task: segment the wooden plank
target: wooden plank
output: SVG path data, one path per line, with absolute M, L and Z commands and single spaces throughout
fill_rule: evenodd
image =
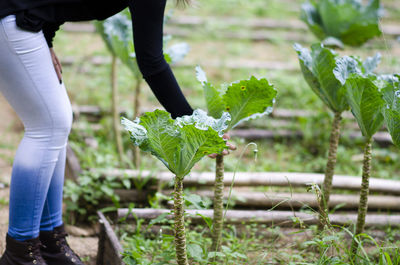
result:
M 118 239 L 109 222 L 101 212 L 98 212 L 99 222 L 101 226 L 101 235 L 99 239 L 99 247 L 97 257 L 97 265 L 126 265 L 122 260 L 123 249 Z
M 225 217 L 225 223 L 234 224 L 250 223 L 261 224 L 273 224 L 279 226 L 295 226 L 294 219 L 299 219 L 304 223 L 310 225 L 317 224 L 318 220 L 317 214 L 311 214 L 303 212 L 285 211 L 272 211 L 258 210 L 254 211 L 246 210 L 227 210 Z M 118 218 L 126 217 L 129 219 L 133 219 L 133 212 L 139 219 L 152 220 L 163 214 L 170 213 L 165 218 L 172 219 L 173 217 L 170 210 L 166 209 L 118 209 Z M 400 215 L 368 214 L 367 213 L 365 227 L 373 227 L 396 226 L 400 225 Z M 331 224 L 338 225 L 345 225 L 354 224 L 357 219 L 357 213 L 351 213 L 349 214 L 333 214 L 329 215 Z M 202 216 L 213 218 L 213 210 L 186 210 L 185 212 L 188 218 L 197 223 L 204 223 Z
M 234 178 L 234 186 L 250 186 L 254 187 L 263 186 L 272 186 L 285 187 L 289 186 L 296 187 L 306 187 L 312 184 L 321 185 L 324 179 L 324 175 L 316 173 L 275 172 L 236 172 L 235 177 L 233 172 L 225 172 L 224 177 L 224 182 L 225 186 L 230 186 Z M 104 176 L 109 176 L 116 177 L 123 176 L 133 178 L 151 178 L 163 182 L 172 182 L 174 177 L 173 173 L 167 172 L 158 172 L 116 169 L 91 169 L 91 171 L 96 172 Z M 400 181 L 383 179 L 370 178 L 370 192 L 378 192 L 396 195 L 400 195 Z M 188 187 L 193 186 L 197 187 L 202 186 L 214 186 L 215 172 L 193 172 L 184 178 L 184 185 Z M 339 175 L 335 175 L 333 179 L 333 188 L 347 190 L 359 190 L 361 186 L 361 177 Z

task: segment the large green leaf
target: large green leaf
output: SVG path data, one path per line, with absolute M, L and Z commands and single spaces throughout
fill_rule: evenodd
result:
M 207 113 L 199 109 L 194 111 L 192 115 L 188 116 L 188 115 L 176 118 L 176 124 L 181 127 L 188 125 L 195 125 L 195 127 L 202 130 L 207 130 L 210 126 L 213 130 L 217 131 L 220 136 L 222 136 L 227 128 L 231 120 L 231 115 L 227 112 L 223 112 L 220 118 L 218 119 L 208 116 Z
M 301 68 L 306 81 L 312 89 L 332 111 L 341 112 L 347 109 L 348 105 L 345 96 L 345 92 L 342 84 L 338 81 L 333 72 L 336 66 L 337 55 L 331 50 L 322 46 L 321 44 L 316 44 L 312 46 L 311 52 L 298 44 L 295 44 L 294 47 L 298 54 Z
M 378 86 L 374 82 L 375 77 L 369 76 L 368 78 L 361 75 L 353 74 L 346 80 L 345 86 L 346 90 L 346 96 L 352 112 L 355 117 L 364 136 L 370 138 L 378 131 L 384 122 L 384 118 L 382 114 L 382 108 L 386 105 Z
M 205 98 L 208 112 L 209 115 L 215 118 L 220 118 L 225 109 L 225 105 L 222 99 L 222 97 L 220 91 L 211 84 L 207 79 L 206 74 L 199 65 L 196 68 L 196 76 L 198 81 L 202 84 Z
M 202 84 L 209 114 L 215 118 L 223 117 L 224 110 L 229 113 L 231 120 L 226 131 L 228 131 L 244 121 L 260 117 L 271 113 L 277 92 L 271 84 L 265 78 L 259 79 L 252 77 L 247 80 L 243 80 L 235 82 L 219 90 L 210 83 L 208 81 L 205 72 L 198 66 L 196 69 L 196 74 L 198 81 Z
M 381 34 L 379 27 L 379 20 L 381 15 L 380 0 L 372 0 L 366 5 L 362 5 L 361 0 L 322 0 L 318 1 L 313 1 L 309 3 L 303 4 L 301 18 L 308 25 L 310 29 L 318 38 L 322 40 L 330 37 L 334 37 L 342 41 L 343 43 L 354 46 L 359 46 L 361 45 L 370 39 Z
M 226 111 L 231 115 L 231 121 L 227 130 L 232 129 L 240 123 L 244 121 L 260 117 L 271 113 L 277 92 L 274 88 L 265 78 L 259 79 L 253 76 L 248 80 L 243 80 L 231 84 L 227 89 L 225 93 L 222 97 L 226 107 Z
M 163 162 L 166 167 L 178 177 L 182 178 L 188 174 L 192 168 L 200 159 L 209 154 L 222 152 L 226 148 L 226 144 L 221 136 L 223 131 L 227 126 L 229 119 L 229 115 L 224 115 L 224 120 L 217 120 L 207 116 L 205 112 L 200 110 L 196 110 L 193 115 L 174 120 L 171 118 L 169 113 L 157 109 L 156 111 L 147 113 L 133 122 L 126 119 L 121 120 L 125 129 L 129 131 L 133 144 L 137 145 L 144 151 L 149 152 Z M 216 131 L 212 127 L 217 129 Z
M 388 78 L 383 78 L 385 82 L 385 86 L 382 90 L 383 98 L 385 100 L 386 104 L 383 109 L 383 112 L 388 129 L 392 137 L 393 142 L 396 146 L 400 147 L 400 78 L 396 76 L 393 76 Z
M 360 61 L 353 57 L 345 56 L 337 59 L 335 68 L 333 69 L 333 73 L 336 79 L 343 85 L 345 84 L 350 75 L 354 74 L 363 75 L 365 75 L 364 74 L 360 66 L 362 65 Z

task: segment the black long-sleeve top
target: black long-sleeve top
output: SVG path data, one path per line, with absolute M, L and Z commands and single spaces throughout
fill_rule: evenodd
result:
M 163 51 L 163 25 L 166 0 L 107 0 L 105 1 L 93 0 L 0 0 L 0 18 L 12 14 L 16 14 L 16 22 L 18 26 L 24 29 L 37 32 L 42 30 L 49 47 L 52 47 L 52 41 L 56 32 L 62 24 L 68 21 L 78 21 L 103 20 L 119 12 L 128 6 L 133 17 L 132 18 L 135 51 L 138 64 L 143 76 L 159 101 L 172 116 L 174 118 L 185 115 L 190 115 L 193 111 L 184 96 L 169 66 L 164 58 Z

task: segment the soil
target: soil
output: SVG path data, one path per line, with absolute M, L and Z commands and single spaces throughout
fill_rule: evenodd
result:
M 0 253 L 4 253 L 5 243 L 5 238 L 8 227 L 8 214 L 9 188 L 13 157 L 17 148 L 18 144 L 22 137 L 23 131 L 23 127 L 15 113 L 1 94 L 0 95 L 0 111 L 2 120 L 0 123 L 0 198 Z M 85 264 L 94 265 L 96 260 L 97 252 L 98 238 L 92 235 L 85 237 L 70 235 L 67 240 L 76 253 L 85 260 Z

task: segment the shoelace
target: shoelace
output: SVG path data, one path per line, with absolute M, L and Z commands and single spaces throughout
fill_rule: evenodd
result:
M 33 260 L 33 264 L 44 264 L 45 262 L 45 261 L 41 255 L 40 249 L 42 245 L 41 242 L 37 242 L 33 243 L 30 243 L 28 247 L 30 258 L 31 256 Z
M 59 243 L 60 250 L 68 257 L 70 257 L 73 263 L 74 262 L 80 260 L 78 256 L 74 253 L 67 242 L 66 237 L 69 235 L 65 232 L 59 232 L 61 233 L 56 233 L 55 232 L 54 237 Z

